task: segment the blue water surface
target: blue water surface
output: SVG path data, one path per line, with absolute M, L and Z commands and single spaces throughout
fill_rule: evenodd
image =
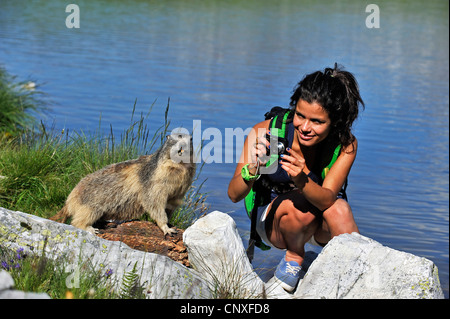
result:
M 418 1 L 377 1 L 380 15 L 380 28 L 368 28 L 365 21 L 369 15 L 364 1 L 322 1 L 318 2 L 289 0 L 205 1 L 159 1 L 77 0 L 80 11 L 80 28 L 66 28 L 67 1 L 49 0 L 1 0 L 0 5 L 0 64 L 22 80 L 35 80 L 47 95 L 52 107 L 42 118 L 59 129 L 95 131 L 99 126 L 107 132 L 111 125 L 117 134 L 128 128 L 132 109 L 137 98 L 137 112 L 146 112 L 154 105 L 147 123 L 154 131 L 164 123 L 164 112 L 169 98 L 171 127 L 183 127 L 193 131 L 194 120 L 199 121 L 207 143 L 222 141 L 222 160 L 204 165 L 201 176 L 211 209 L 229 213 L 236 221 L 245 243 L 251 226 L 241 203 L 233 204 L 227 197 L 227 188 L 236 163 L 225 163 L 225 155 L 239 156 L 240 143 L 225 146 L 225 129 L 247 128 L 262 120 L 264 113 L 274 105 L 287 106 L 294 86 L 306 74 L 339 62 L 357 77 L 366 108 L 355 124 L 355 133 L 359 142 L 358 156 L 349 178 L 349 200 L 361 233 L 387 246 L 430 259 L 437 265 L 444 294 L 448 299 L 449 279 L 449 31 L 448 2 L 440 0 Z M 268 252 L 256 251 L 255 266 L 270 270 L 277 265 L 283 252 L 272 250 Z

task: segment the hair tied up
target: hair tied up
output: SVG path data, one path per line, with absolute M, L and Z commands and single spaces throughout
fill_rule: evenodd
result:
M 340 71 L 338 65 L 336 61 L 333 68 L 325 68 L 324 73 L 326 75 L 330 76 L 331 78 L 335 78 L 335 75 L 338 75 L 339 71 Z

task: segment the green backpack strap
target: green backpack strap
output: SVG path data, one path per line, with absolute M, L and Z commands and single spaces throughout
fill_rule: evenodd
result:
M 251 215 L 253 210 L 255 206 L 256 194 L 255 190 L 252 188 L 249 193 L 248 193 L 244 199 L 244 204 L 249 218 L 251 218 Z
M 275 116 L 271 121 L 270 125 L 269 126 L 271 135 L 280 138 L 286 138 L 286 123 L 290 112 L 288 109 L 283 116 L 279 115 Z M 276 154 L 271 154 L 269 161 L 265 164 L 267 168 L 273 164 L 278 162 L 278 154 L 274 153 Z
M 288 110 L 284 110 L 284 115 L 280 114 L 273 117 L 269 125 L 270 130 L 271 134 L 280 138 L 286 138 L 286 124 L 290 111 Z M 258 195 L 256 189 L 255 191 L 256 181 L 254 186 L 247 195 L 244 200 L 244 204 L 249 218 L 251 218 L 251 214 L 255 206 L 256 201 L 259 201 Z M 266 166 L 267 167 L 278 161 L 278 154 L 272 154 Z
M 264 251 L 269 250 L 271 247 L 265 244 L 261 239 L 256 230 L 257 216 L 257 209 L 262 203 L 263 192 L 261 189 L 260 179 L 254 183 L 252 188 L 244 199 L 244 205 L 251 222 L 251 228 L 248 248 L 247 251 L 247 255 L 251 263 L 254 255 L 254 248 L 255 246 Z M 276 111 L 280 114 L 273 116 L 269 125 L 271 135 L 281 138 L 286 138 L 286 124 L 290 111 L 280 108 Z M 278 154 L 272 154 L 266 166 L 269 166 L 278 162 Z M 266 113 L 266 119 L 268 113 Z
M 321 174 L 322 180 L 323 181 L 331 168 L 333 166 L 337 159 L 340 154 L 341 148 L 342 148 L 340 143 L 334 151 L 332 158 L 329 164 L 323 169 Z M 339 193 L 340 197 L 347 201 L 348 199 L 346 192 L 346 189 L 348 184 L 348 180 L 346 179 L 344 184 L 342 188 Z
M 340 153 L 341 148 L 341 144 L 339 144 L 334 151 L 332 158 L 329 164 L 323 169 L 321 174 L 322 180 L 324 180 L 329 171 L 333 165 L 336 161 Z
M 288 109 L 283 116 L 278 115 L 273 118 L 270 125 L 270 130 L 271 134 L 278 137 L 285 138 L 286 136 L 286 123 L 290 112 Z

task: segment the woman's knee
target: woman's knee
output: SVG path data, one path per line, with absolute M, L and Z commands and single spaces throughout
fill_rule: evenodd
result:
M 279 230 L 285 240 L 289 241 L 293 241 L 300 242 L 304 241 L 312 235 L 318 226 L 318 222 L 315 215 L 312 214 L 312 213 L 299 210 L 291 203 L 286 203 L 280 210 L 279 225 Z
M 346 201 L 342 199 L 338 199 L 332 206 L 323 212 L 323 216 L 326 223 L 332 236 L 338 235 L 339 234 L 344 233 L 359 232 L 355 222 L 352 210 L 350 206 Z
M 305 240 L 309 235 L 309 238 L 318 226 L 315 216 L 308 212 L 299 211 L 293 204 L 288 201 L 283 201 L 283 202 L 276 211 L 270 238 L 273 244 L 279 248 L 286 248 L 294 246 L 301 246 L 300 243 Z
M 287 228 L 294 228 L 298 231 L 304 230 L 315 221 L 315 216 L 309 212 L 306 212 L 299 210 L 294 205 L 292 202 L 286 201 L 286 203 L 283 202 L 283 204 L 277 212 L 279 216 L 280 227 Z
M 340 220 L 353 219 L 353 214 L 350 206 L 345 200 L 341 199 L 337 199 L 334 204 L 323 212 L 323 216 L 325 220 L 337 219 Z

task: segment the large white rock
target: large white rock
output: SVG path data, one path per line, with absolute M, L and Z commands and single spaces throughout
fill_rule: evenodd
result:
M 313 262 L 293 295 L 297 298 L 327 298 L 331 299 L 352 298 L 370 298 L 397 299 L 426 298 L 435 299 L 444 297 L 439 281 L 437 267 L 430 260 L 386 247 L 375 241 L 358 233 L 340 235 L 332 239 Z
M 233 219 L 228 215 L 218 211 L 214 211 L 198 220 L 184 232 L 183 240 L 188 250 L 190 263 L 210 284 L 211 289 L 216 293 L 216 297 L 245 298 L 256 298 L 265 296 L 265 287 L 263 281 L 258 277 L 248 259 L 241 239 L 238 233 L 236 225 Z
M 131 249 L 125 243 L 108 241 L 71 226 L 19 212 L 15 212 L 0 208 L 0 246 L 15 251 L 22 247 L 27 254 L 41 254 L 44 249 L 46 257 L 61 260 L 65 266 L 75 270 L 80 267 L 80 263 L 88 263 L 100 271 L 113 270 L 113 279 L 119 286 L 124 274 L 131 271 L 136 263 L 141 285 L 149 291 L 148 298 L 211 298 L 216 297 L 245 298 L 372 298 L 444 298 L 439 281 L 437 268 L 430 260 L 386 247 L 371 239 L 358 234 L 345 234 L 333 238 L 319 254 L 306 258 L 310 264 L 304 277 L 300 282 L 294 294 L 288 294 L 272 280 L 265 284 L 256 274 L 247 258 L 243 244 L 233 219 L 226 214 L 215 211 L 198 220 L 184 232 L 184 242 L 188 249 L 190 262 L 194 269 L 189 269 L 164 256 Z M 11 290 L 12 281 L 4 272 L 0 272 L 0 290 L 8 294 L 10 298 L 21 297 Z
M 148 298 L 210 298 L 211 294 L 205 281 L 194 271 L 164 256 L 132 249 L 122 242 L 105 240 L 90 233 L 71 226 L 55 222 L 29 214 L 7 210 L 0 207 L 0 247 L 14 251 L 20 248 L 27 254 L 41 254 L 44 250 L 46 258 L 58 259 L 68 271 L 74 272 L 71 281 L 66 284 L 76 287 L 76 271 L 83 271 L 83 266 L 88 265 L 98 271 L 105 272 L 110 269 L 112 270 L 111 282 L 116 283 L 116 288 L 120 289 L 123 282 L 122 278 L 126 273 L 130 273 L 136 264 L 136 272 L 139 276 L 140 284 L 145 289 Z

